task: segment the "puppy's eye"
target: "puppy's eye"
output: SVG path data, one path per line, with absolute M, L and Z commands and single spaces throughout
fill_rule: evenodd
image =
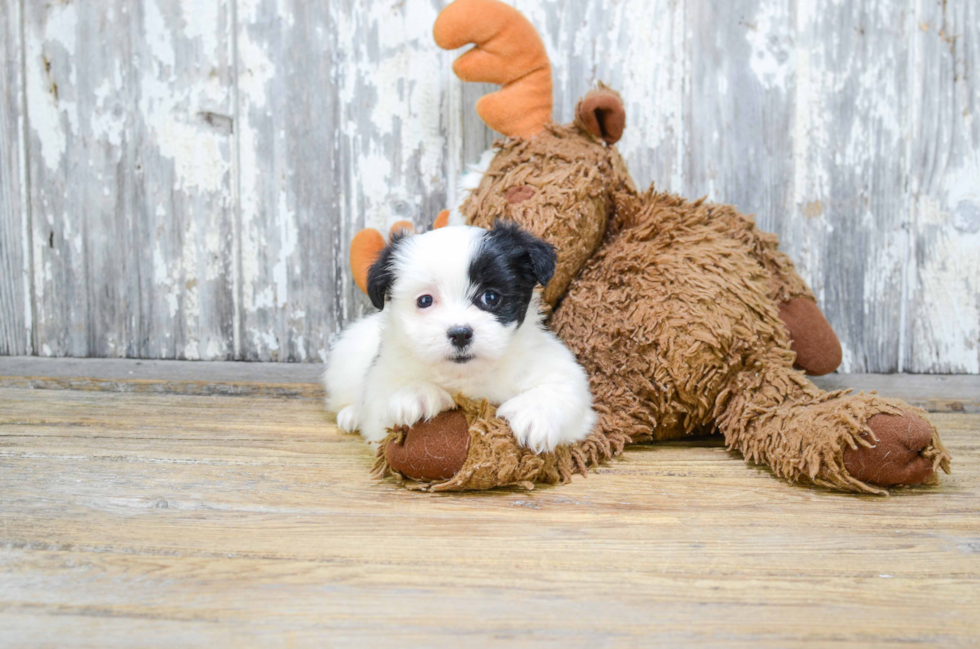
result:
M 433 299 L 431 295 L 421 295 L 417 300 L 417 307 L 424 309 L 430 307 L 433 303 Z
M 488 290 L 481 295 L 480 300 L 483 305 L 489 308 L 494 308 L 501 302 L 501 296 L 494 291 Z

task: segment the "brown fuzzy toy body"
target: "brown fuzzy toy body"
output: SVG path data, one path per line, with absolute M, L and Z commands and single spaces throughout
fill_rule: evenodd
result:
M 685 201 L 675 196 L 650 192 L 619 204 L 606 241 L 574 283 L 550 323 L 587 369 L 600 417 L 596 432 L 604 437 L 625 432 L 633 442 L 673 439 L 697 432 L 723 432 L 729 446 L 755 462 L 769 465 L 778 476 L 856 491 L 880 492 L 844 470 L 844 451 L 861 446 L 872 431 L 866 421 L 879 412 L 901 417 L 903 404 L 868 395 L 820 392 L 793 364 L 795 357 L 777 306 L 780 297 L 810 296 L 802 282 L 785 282 L 795 275 L 788 260 L 775 250 L 775 238 L 756 231 L 753 223 L 727 206 Z M 930 438 L 930 456 L 945 461 L 938 438 Z
M 599 423 L 587 441 L 541 457 L 517 446 L 504 421 L 492 416 L 492 407 L 459 399 L 460 408 L 467 413 L 467 430 L 440 429 L 438 419 L 422 434 L 460 437 L 467 454 L 446 460 L 462 462 L 447 480 L 422 480 L 415 485 L 436 490 L 484 489 L 497 486 L 563 482 L 589 466 L 621 451 L 626 444 L 678 438 L 689 434 L 722 432 L 728 444 L 752 461 L 769 465 L 778 476 L 852 491 L 882 493 L 889 480 L 875 482 L 847 471 L 847 453 L 874 451 L 877 434 L 869 423 L 875 415 L 925 425 L 929 433 L 910 454 L 919 461 L 919 471 L 909 474 L 905 465 L 892 471 L 908 483 L 934 480 L 936 468 L 948 468 L 948 458 L 933 428 L 904 403 L 871 395 L 828 394 L 816 388 L 794 364 L 790 332 L 780 315 L 780 305 L 814 298 L 789 261 L 777 248 L 777 237 L 757 230 L 753 221 L 729 206 L 687 201 L 671 194 L 636 191 L 617 152 L 575 125 L 551 128 L 531 141 L 505 141 L 478 188 L 462 207 L 469 224 L 487 227 L 497 218 L 513 220 L 555 245 L 559 253 L 558 272 L 543 294 L 546 302 L 555 306 L 549 323 L 589 372 Z M 401 434 L 382 450 L 379 471 L 410 479 L 415 476 L 397 459 L 392 467 L 383 459 L 405 439 Z
M 587 440 L 542 456 L 520 447 L 492 405 L 457 398 L 458 410 L 388 437 L 379 451 L 378 475 L 393 474 L 415 487 L 432 490 L 486 489 L 500 486 L 563 482 L 634 443 L 721 432 L 730 448 L 740 451 L 747 460 L 768 465 L 778 477 L 854 492 L 883 493 L 891 486 L 935 482 L 938 469 L 948 470 L 950 458 L 923 413 L 898 400 L 818 390 L 804 375 L 832 372 L 841 361 L 841 345 L 787 256 L 777 250 L 777 237 L 757 230 L 753 220 L 728 207 L 651 191 L 638 193 L 614 144 L 623 132 L 625 117 L 619 95 L 601 85 L 578 104 L 575 123 L 563 127 L 546 123 L 547 111 L 536 130 L 522 121 L 519 137 L 495 143 L 498 150 L 482 180 L 460 209 L 468 224 L 489 228 L 496 219 L 513 220 L 556 247 L 558 266 L 542 297 L 553 309 L 549 323 L 589 373 L 599 423 Z M 444 11 L 454 17 L 499 12 L 513 22 L 521 19 L 512 9 L 493 0 L 458 0 Z M 453 29 L 475 29 L 448 40 L 453 47 L 484 38 L 471 20 L 450 23 Z M 495 80 L 489 69 L 470 76 L 475 80 Z

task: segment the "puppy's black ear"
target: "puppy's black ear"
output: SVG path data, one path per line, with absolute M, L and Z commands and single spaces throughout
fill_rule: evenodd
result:
M 508 248 L 518 250 L 520 254 L 530 261 L 530 269 L 535 280 L 545 287 L 554 275 L 556 264 L 556 254 L 553 246 L 519 227 L 516 223 L 497 220 L 491 232 L 491 237 L 495 238 Z
M 389 244 L 381 252 L 376 260 L 371 266 L 368 272 L 367 293 L 374 307 L 382 311 L 395 278 L 394 263 L 395 254 L 400 244 L 408 235 L 401 232 L 392 233 Z
M 526 247 L 529 255 L 536 279 L 542 286 L 546 286 L 553 277 L 556 267 L 556 253 L 554 247 L 550 244 L 528 233 L 524 233 L 527 238 Z

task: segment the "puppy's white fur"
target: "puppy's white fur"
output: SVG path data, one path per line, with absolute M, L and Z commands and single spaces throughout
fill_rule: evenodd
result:
M 533 296 L 522 324 L 502 324 L 493 315 L 475 306 L 468 271 L 485 230 L 463 226 L 449 226 L 401 242 L 389 301 L 381 312 L 367 317 L 347 328 L 334 347 L 324 376 L 328 409 L 337 413 L 338 426 L 348 432 L 359 430 L 369 443 L 383 440 L 389 428 L 401 425 L 410 426 L 454 407 L 453 393 L 498 404 L 497 416 L 507 419 L 519 443 L 537 452 L 551 451 L 558 445 L 579 441 L 588 435 L 596 421 L 586 374 L 572 354 L 553 334 L 542 327 L 538 296 Z M 466 325 L 474 329 L 469 361 L 459 364 L 451 359 L 456 351 L 447 337 L 448 328 Z M 432 295 L 434 305 L 421 310 L 416 302 L 421 295 Z

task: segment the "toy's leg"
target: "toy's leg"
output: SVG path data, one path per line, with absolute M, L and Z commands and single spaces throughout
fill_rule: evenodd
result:
M 719 401 L 721 411 L 717 421 L 729 447 L 738 450 L 750 461 L 766 464 L 779 476 L 792 481 L 801 480 L 846 491 L 885 494 L 884 487 L 935 482 L 938 468 L 948 472 L 949 458 L 934 428 L 916 410 L 899 400 L 882 398 L 872 394 L 851 395 L 844 392 L 825 393 L 814 386 L 798 371 L 789 370 L 774 361 L 767 361 L 739 374 Z
M 445 481 L 454 477 L 465 464 L 470 445 L 469 424 L 460 410 L 452 410 L 441 414 L 429 421 L 420 422 L 409 429 L 391 437 L 383 444 L 384 452 L 378 454 L 382 463 L 380 473 L 389 473 L 383 467 L 385 462 L 392 472 L 419 482 Z
M 629 440 L 625 434 L 602 434 L 595 432 L 587 439 L 575 445 L 558 447 L 553 453 L 536 454 L 518 444 L 506 421 L 495 416 L 495 408 L 484 401 L 473 401 L 457 396 L 457 410 L 443 413 L 431 420 L 391 434 L 379 448 L 376 475 L 391 475 L 408 482 L 408 487 L 436 491 L 482 490 L 511 485 L 532 488 L 535 483 L 556 484 L 567 482 L 575 472 L 584 474 L 588 468 L 620 452 Z
M 778 236 L 757 229 L 753 220 L 742 215 L 731 206 L 711 204 L 707 207 L 711 212 L 711 220 L 725 219 L 732 236 L 746 245 L 750 253 L 771 275 L 769 295 L 779 307 L 779 314 L 790 335 L 792 350 L 797 354 L 795 366 L 810 375 L 823 375 L 832 372 L 839 366 L 842 359 L 842 350 L 838 338 L 817 305 L 812 292 L 797 272 L 793 263 L 786 254 L 778 250 Z
M 799 296 L 779 304 L 779 316 L 789 333 L 792 350 L 797 354 L 793 365 L 811 375 L 818 376 L 828 374 L 836 370 L 842 359 L 842 350 L 841 345 L 835 333 L 814 300 L 808 297 Z

